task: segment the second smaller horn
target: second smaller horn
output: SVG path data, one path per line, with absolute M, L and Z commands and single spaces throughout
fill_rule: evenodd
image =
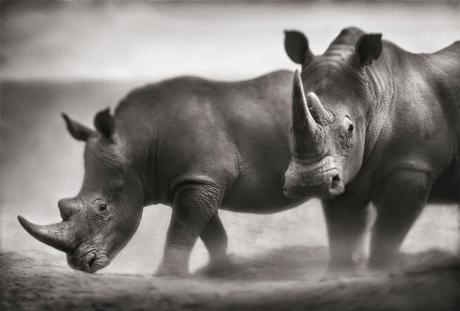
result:
M 306 97 L 308 107 L 313 116 L 313 117 L 318 124 L 322 125 L 326 125 L 332 123 L 334 120 L 334 115 L 329 111 L 325 109 L 317 95 L 313 92 L 309 92 Z

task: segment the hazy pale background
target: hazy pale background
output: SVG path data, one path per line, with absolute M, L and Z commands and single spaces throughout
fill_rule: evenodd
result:
M 460 10 L 459 5 L 415 3 L 392 4 L 338 3 L 296 4 L 211 4 L 102 2 L 98 4 L 75 2 L 48 4 L 28 2 L 2 2 L 1 9 L 1 175 L 1 250 L 48 253 L 51 258 L 61 258 L 58 264 L 65 265 L 64 255 L 34 240 L 17 224 L 16 215 L 21 214 L 38 223 L 58 222 L 57 199 L 77 194 L 83 174 L 82 144 L 71 139 L 65 130 L 59 112 L 64 111 L 84 123 L 90 125 L 95 112 L 108 106 L 115 107 L 118 100 L 133 87 L 177 75 L 190 74 L 212 78 L 229 80 L 250 78 L 280 68 L 296 69 L 284 54 L 283 43 L 283 29 L 298 29 L 306 32 L 314 53 L 321 53 L 344 26 L 355 25 L 367 31 L 382 32 L 384 37 L 413 52 L 432 52 L 460 39 Z M 230 252 L 248 257 L 271 249 L 294 245 L 326 245 L 325 224 L 318 201 L 313 200 L 295 209 L 272 215 L 256 215 L 221 212 L 230 240 Z M 140 228 L 131 242 L 104 272 L 153 273 L 161 257 L 170 213 L 168 206 L 146 206 Z M 457 252 L 458 240 L 458 210 L 453 207 L 428 207 L 417 222 L 402 249 L 413 252 L 435 247 Z M 200 241 L 193 254 L 192 267 L 196 268 L 206 261 L 207 255 Z

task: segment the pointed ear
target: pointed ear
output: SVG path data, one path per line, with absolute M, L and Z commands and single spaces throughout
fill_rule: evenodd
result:
M 301 65 L 309 63 L 314 57 L 312 53 L 309 48 L 308 40 L 303 33 L 296 31 L 289 31 L 285 30 L 285 37 L 284 44 L 285 50 L 290 59 L 294 62 Z
M 106 138 L 110 140 L 114 132 L 115 128 L 115 121 L 113 117 L 110 113 L 110 108 L 107 108 L 97 113 L 94 119 L 94 124 L 99 133 L 100 133 Z
M 62 116 L 66 124 L 67 129 L 71 136 L 77 140 L 82 141 L 86 141 L 93 132 L 91 129 L 69 118 L 65 113 L 61 113 Z
M 355 50 L 356 60 L 359 66 L 366 66 L 371 64 L 375 60 L 377 60 L 381 53 L 382 49 L 382 38 L 381 40 L 382 35 L 379 33 L 375 34 L 366 34 L 360 37 L 355 46 Z

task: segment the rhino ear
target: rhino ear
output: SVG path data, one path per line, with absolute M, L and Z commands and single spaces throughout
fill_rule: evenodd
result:
M 304 34 L 298 31 L 291 31 L 285 30 L 285 37 L 284 44 L 285 50 L 290 59 L 294 62 L 301 65 L 309 63 L 313 59 L 313 55 L 309 48 L 308 40 Z
M 82 141 L 86 141 L 93 132 L 91 129 L 73 120 L 64 113 L 61 113 L 62 116 L 66 124 L 67 129 L 71 136 L 77 140 Z
M 377 60 L 381 53 L 382 49 L 382 38 L 381 40 L 382 35 L 379 33 L 375 34 L 366 34 L 360 37 L 355 46 L 355 52 L 357 63 L 361 66 L 366 66 L 371 64 L 375 60 Z
M 100 133 L 106 138 L 110 140 L 111 140 L 113 134 L 115 129 L 115 121 L 113 117 L 110 113 L 110 108 L 107 108 L 97 113 L 94 119 L 94 124 L 99 133 Z

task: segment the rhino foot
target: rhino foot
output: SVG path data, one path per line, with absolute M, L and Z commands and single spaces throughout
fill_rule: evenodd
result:
M 231 271 L 235 270 L 237 266 L 236 263 L 236 257 L 233 255 L 227 255 L 217 260 L 210 261 L 206 266 L 199 269 L 196 273 L 197 275 L 202 276 L 214 278 L 224 277 L 229 274 L 231 274 Z
M 365 271 L 360 267 L 356 266 L 345 266 L 343 267 L 329 267 L 320 280 L 325 282 L 328 281 L 335 281 L 344 279 L 355 278 L 361 277 L 365 275 Z
M 161 265 L 154 274 L 155 277 L 159 277 L 168 279 L 172 279 L 181 278 L 181 279 L 185 278 L 189 278 L 191 277 L 191 273 L 186 269 L 182 269 L 180 268 L 163 265 Z

